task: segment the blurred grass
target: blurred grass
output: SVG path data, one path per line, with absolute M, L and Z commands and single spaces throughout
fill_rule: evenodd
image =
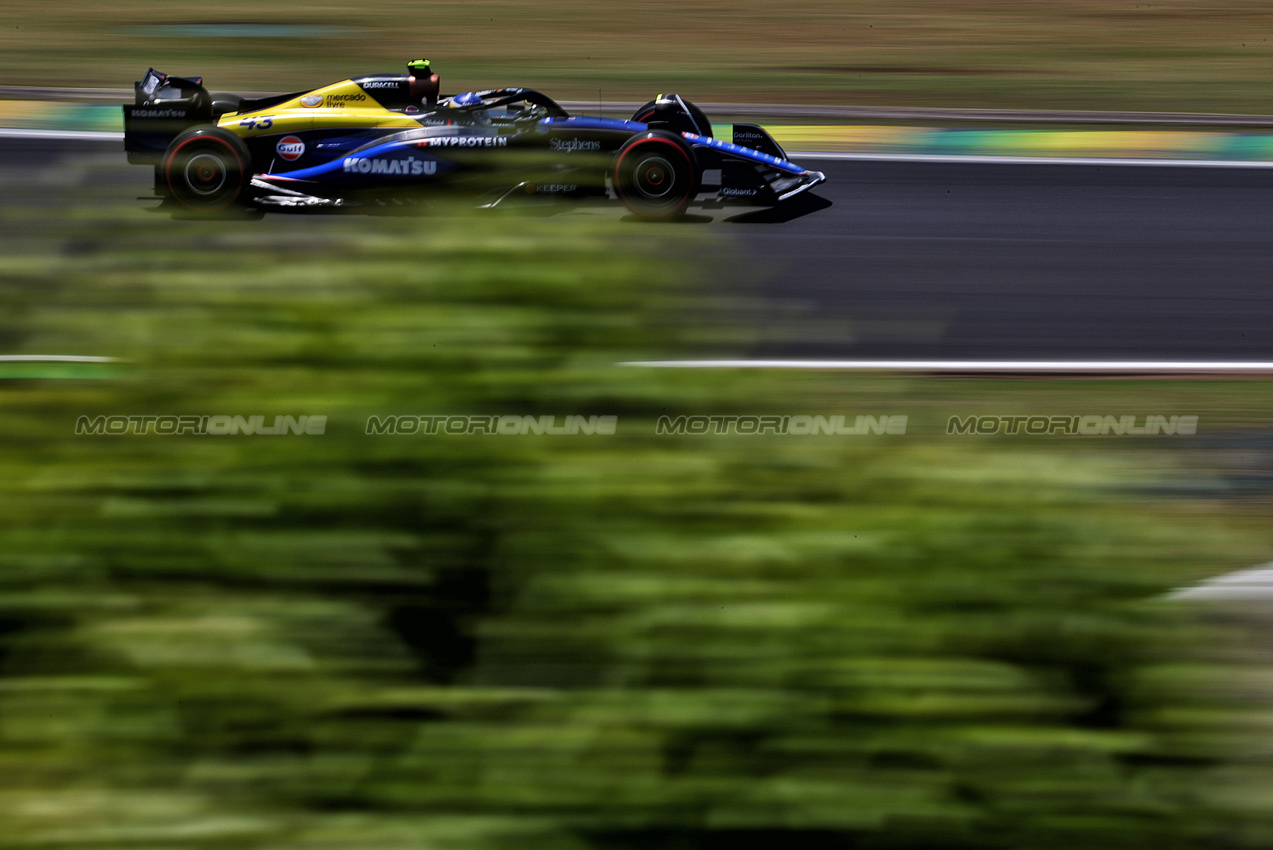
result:
M 0 333 L 7 350 L 109 355 L 132 361 L 120 380 L 0 382 L 0 846 L 73 848 L 721 847 L 752 839 L 803 847 L 1257 847 L 1269 842 L 1268 674 L 1255 636 L 1201 621 L 1155 598 L 1173 586 L 1267 558 L 1268 531 L 1193 501 L 1155 502 L 1132 495 L 1137 486 L 1185 472 L 1185 459 L 1151 442 L 945 438 L 930 424 L 953 412 L 1058 412 L 1065 408 L 1205 412 L 1200 429 L 1265 422 L 1271 399 L 1262 384 L 961 382 L 616 369 L 613 362 L 695 350 L 708 323 L 704 258 L 726 249 L 699 228 L 641 227 L 597 217 L 270 218 L 260 222 L 174 222 L 131 209 L 24 214 L 24 242 L 8 241 L 0 267 Z M 667 413 L 912 413 L 906 438 L 655 437 L 653 419 Z M 619 414 L 615 437 L 367 437 L 365 417 L 398 413 Z M 323 437 L 74 437 L 80 414 L 328 414 Z M 718 347 L 743 331 L 717 328 L 706 335 Z
M 988 107 L 1177 110 L 1273 114 L 1267 71 L 1273 52 L 1273 9 L 1258 0 L 1165 0 L 1149 4 L 1078 0 L 1024 3 L 918 0 L 840 3 L 822 0 L 673 3 L 660 0 L 614 5 L 558 0 L 529 7 L 511 0 L 431 3 L 375 2 L 354 6 L 341 2 L 205 3 L 197 11 L 130 0 L 88 9 L 14 0 L 0 8 L 0 84 L 127 87 L 151 65 L 175 74 L 202 74 L 214 90 L 305 90 L 355 74 L 401 70 L 408 59 L 428 56 L 451 92 L 513 84 L 538 87 L 561 99 L 581 99 L 646 100 L 658 92 L 677 91 L 696 100 Z M 212 24 L 208 37 L 187 35 L 192 24 Z M 240 25 L 245 35 L 225 36 L 226 26 Z

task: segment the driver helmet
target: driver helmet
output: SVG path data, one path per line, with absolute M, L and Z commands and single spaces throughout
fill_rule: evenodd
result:
M 453 108 L 470 108 L 473 121 L 479 125 L 485 126 L 491 123 L 487 110 L 482 107 L 483 101 L 481 96 L 475 92 L 467 92 L 450 97 L 449 106 Z
M 452 107 L 468 107 L 481 104 L 482 98 L 475 92 L 465 92 L 467 93 L 458 94 L 452 97 L 449 102 Z

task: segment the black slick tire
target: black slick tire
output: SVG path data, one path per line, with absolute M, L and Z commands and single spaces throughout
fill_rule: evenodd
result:
M 160 175 L 170 198 L 182 207 L 198 212 L 215 212 L 224 210 L 243 199 L 251 179 L 250 155 L 245 144 L 235 135 L 215 127 L 205 127 L 188 130 L 175 138 L 165 153 L 160 166 Z
M 612 176 L 616 194 L 629 210 L 640 217 L 648 219 L 668 219 L 680 217 L 697 194 L 701 177 L 692 150 L 682 138 L 666 131 L 650 130 L 635 135 L 626 141 L 616 154 Z

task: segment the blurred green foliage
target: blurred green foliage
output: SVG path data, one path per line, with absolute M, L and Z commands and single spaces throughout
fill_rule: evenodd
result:
M 934 385 L 614 368 L 614 362 L 692 350 L 702 341 L 700 260 L 717 245 L 699 229 L 646 227 L 599 218 L 322 218 L 202 223 L 113 210 L 39 228 L 0 264 L 0 333 L 8 350 L 108 355 L 131 361 L 115 381 L 5 381 L 0 396 L 0 846 L 54 848 L 719 848 L 757 839 L 791 847 L 1255 847 L 1269 842 L 1268 706 L 1253 699 L 1263 675 L 1227 632 L 1156 598 L 1175 584 L 1254 555 L 1259 543 L 1219 519 L 1127 497 L 1136 461 L 1063 443 L 912 437 L 656 437 L 653 420 L 665 412 L 893 413 L 924 397 Z M 618 414 L 615 437 L 367 436 L 368 415 L 445 413 Z M 328 414 L 325 436 L 74 436 L 79 415 Z

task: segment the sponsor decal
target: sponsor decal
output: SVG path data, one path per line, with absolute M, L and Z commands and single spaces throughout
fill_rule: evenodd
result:
M 397 88 L 402 84 L 397 81 L 370 81 L 359 84 L 364 90 L 373 90 Z
M 566 139 L 554 138 L 549 143 L 550 148 L 555 151 L 568 153 L 586 151 L 598 151 L 602 148 L 600 141 L 584 140 L 574 138 L 567 140 Z
M 568 193 L 575 192 L 578 188 L 577 184 L 546 184 L 537 186 L 533 189 L 536 193 L 543 194 Z
M 131 114 L 133 118 L 184 118 L 188 116 L 189 110 L 185 108 L 157 108 L 151 109 L 133 108 Z
M 412 156 L 402 159 L 387 159 L 356 157 L 349 157 L 344 160 L 343 173 L 374 174 L 404 176 L 417 176 L 434 175 L 437 170 L 437 162 L 432 160 L 419 160 Z
M 727 188 L 722 188 L 721 192 L 722 196 L 731 197 L 748 197 L 757 194 L 757 190 L 753 189 Z
M 433 147 L 489 147 L 506 146 L 508 142 L 508 136 L 444 136 L 427 140 L 421 144 Z
M 308 95 L 299 99 L 303 106 L 312 108 L 321 105 L 323 102 L 323 96 L 319 95 Z
M 344 94 L 330 94 L 326 96 L 325 106 L 329 108 L 343 108 L 347 106 L 351 103 L 364 102 L 368 99 L 364 93 L 346 93 Z
M 300 157 L 305 153 L 306 147 L 303 141 L 295 136 L 288 136 L 279 140 L 276 146 L 276 152 L 283 159 L 289 161 L 294 161 Z

